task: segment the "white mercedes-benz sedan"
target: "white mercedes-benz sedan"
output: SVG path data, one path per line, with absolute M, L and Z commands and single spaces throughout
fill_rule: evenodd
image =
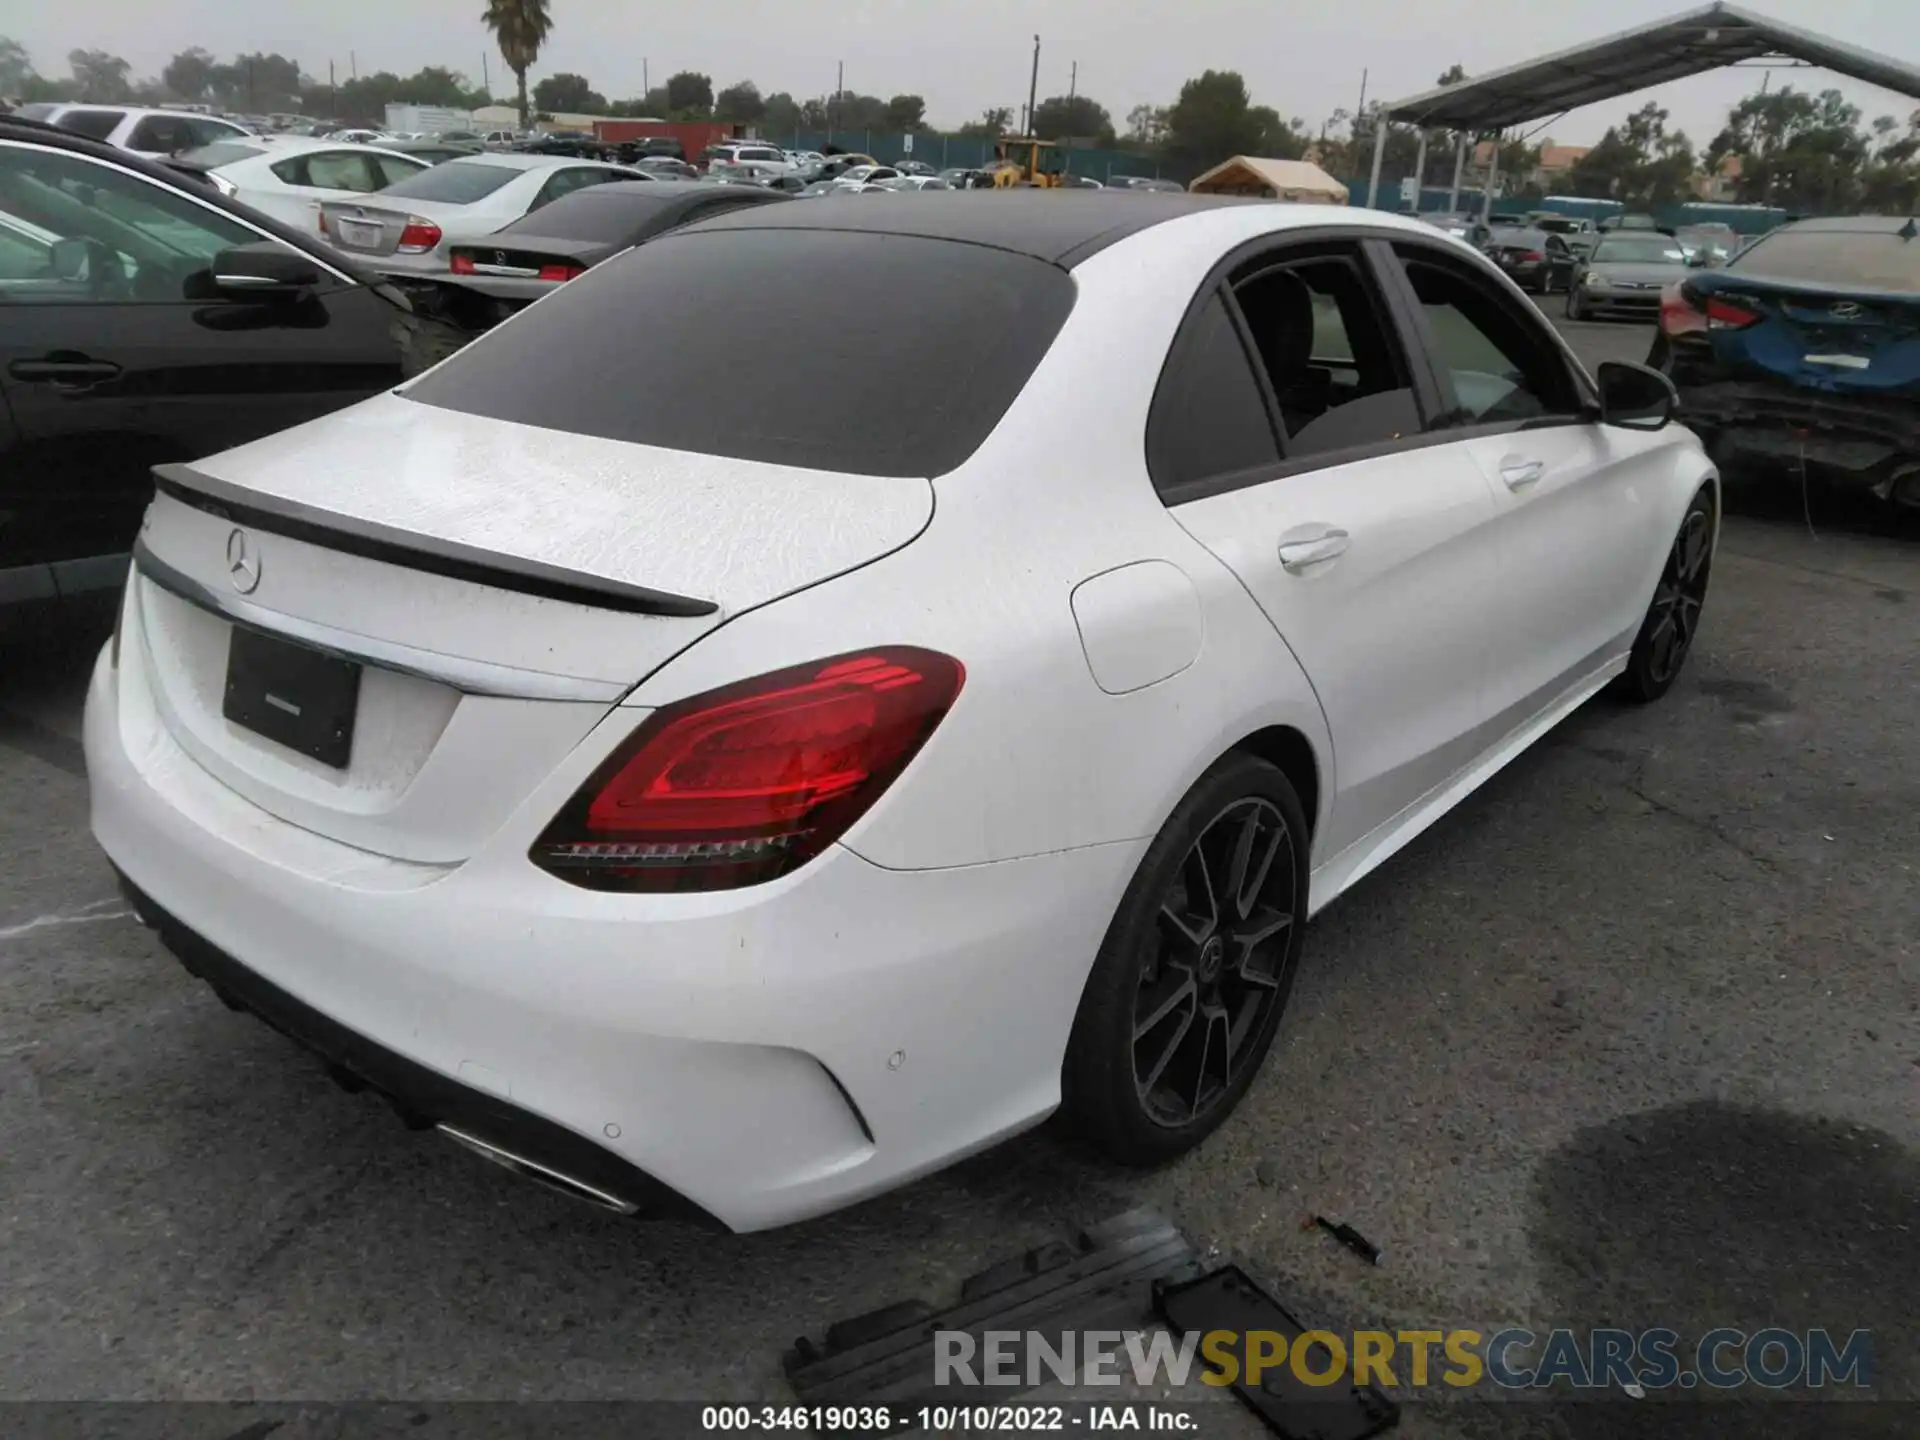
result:
M 1055 196 L 1034 192 L 877 206 L 761 206 L 685 228 L 606 262 L 402 388 L 271 438 L 159 473 L 116 634 L 93 675 L 85 729 L 94 830 L 147 925 L 217 992 L 318 1052 L 338 1077 L 519 1172 L 620 1211 L 678 1209 L 749 1231 L 832 1210 L 943 1166 L 1049 1117 L 1120 1162 L 1157 1164 L 1201 1142 L 1245 1095 L 1281 1025 L 1309 919 L 1604 686 L 1650 701 L 1672 686 L 1697 629 L 1717 536 L 1718 478 L 1657 373 L 1623 364 L 1588 375 L 1528 300 L 1481 255 L 1426 225 L 1372 212 L 1173 195 Z

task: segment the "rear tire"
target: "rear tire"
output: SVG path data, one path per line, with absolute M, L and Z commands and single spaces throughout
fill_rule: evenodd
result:
M 1296 791 L 1281 771 L 1265 761 L 1235 751 L 1195 782 L 1150 846 L 1115 913 L 1082 994 L 1062 1069 L 1062 1116 L 1072 1134 L 1112 1160 L 1135 1166 L 1161 1165 L 1193 1148 L 1224 1121 L 1247 1091 L 1272 1044 L 1298 968 L 1308 891 L 1309 827 Z
M 1567 296 L 1565 313 L 1568 319 L 1578 322 L 1584 321 L 1588 318 L 1584 304 L 1576 288 L 1570 285 Z
M 1710 576 L 1715 514 L 1711 489 L 1704 486 L 1692 499 L 1667 555 L 1652 601 L 1630 655 L 1628 667 L 1616 683 L 1616 692 L 1633 703 L 1648 704 L 1664 696 L 1677 680 L 1697 633 Z

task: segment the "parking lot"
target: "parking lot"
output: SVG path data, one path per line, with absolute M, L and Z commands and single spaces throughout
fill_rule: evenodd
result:
M 309 1059 L 254 1020 L 228 1012 L 129 917 L 90 838 L 78 728 L 88 656 L 9 665 L 0 674 L 0 1259 L 1 1391 L 35 1399 L 704 1399 L 776 1396 L 783 1348 L 834 1320 L 919 1295 L 944 1300 L 962 1275 L 1138 1204 L 1269 1280 L 1301 1316 L 1336 1329 L 1591 1325 L 1872 1330 L 1880 1395 L 1920 1401 L 1918 1197 L 1920 1193 L 1920 739 L 1920 556 L 1913 527 L 1842 507 L 1808 508 L 1786 477 L 1756 477 L 1734 489 L 1700 644 L 1673 695 L 1644 710 L 1595 701 L 1317 921 L 1282 1039 L 1248 1101 L 1213 1140 L 1172 1169 L 1146 1176 L 1100 1167 L 1045 1130 L 859 1208 L 783 1231 L 737 1238 L 615 1218 L 548 1194 L 435 1139 L 406 1133 L 375 1100 L 342 1094 Z M 1587 362 L 1645 357 L 1643 329 L 1569 326 Z M 1386 1251 L 1373 1269 L 1300 1223 L 1311 1212 L 1350 1222 Z M 1416 1418 L 1432 1434 L 1455 1423 L 1431 1410 Z

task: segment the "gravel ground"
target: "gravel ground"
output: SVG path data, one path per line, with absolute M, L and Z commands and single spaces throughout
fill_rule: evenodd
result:
M 1920 791 L 1920 555 L 1911 532 L 1839 506 L 1812 513 L 1773 476 L 1737 490 L 1699 646 L 1674 694 L 1647 710 L 1594 702 L 1317 922 L 1282 1040 L 1243 1109 L 1199 1154 L 1149 1177 L 1089 1164 L 1046 1130 L 855 1210 L 773 1234 L 728 1238 L 605 1216 L 524 1184 L 446 1144 L 406 1134 L 375 1101 L 343 1094 L 279 1036 L 223 1008 L 127 917 L 88 834 L 78 727 L 85 666 L 79 657 L 0 671 L 0 1043 L 0 1395 L 32 1399 L 739 1399 L 781 1396 L 780 1354 L 796 1335 L 909 1296 L 947 1297 L 960 1275 L 1140 1203 L 1269 1280 L 1303 1318 L 1339 1329 L 1593 1325 L 1873 1330 L 1881 1395 L 1920 1401 L 1913 1297 L 1920 1292 L 1920 971 L 1915 962 Z M 1387 1251 L 1372 1269 L 1298 1223 L 1310 1210 L 1350 1221 Z M 1491 1433 L 1487 1407 L 1435 1406 L 1410 1418 L 1408 1433 Z M 1644 355 L 1643 330 L 1568 327 L 1590 359 Z M 1611 1435 L 1613 1411 L 1565 1417 L 1521 1407 L 1552 1434 Z M 1806 1427 L 1810 1406 L 1771 1406 L 1767 1425 Z

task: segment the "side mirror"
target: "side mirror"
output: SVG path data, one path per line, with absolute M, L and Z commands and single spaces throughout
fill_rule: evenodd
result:
M 215 288 L 227 296 L 248 298 L 293 295 L 317 286 L 321 280 L 321 270 L 313 260 L 276 242 L 267 241 L 225 249 L 215 256 L 211 268 Z
M 1678 393 L 1671 380 L 1664 374 L 1647 366 L 1628 362 L 1608 361 L 1600 364 L 1597 373 L 1602 423 L 1635 430 L 1656 431 L 1668 425 L 1679 403 Z

